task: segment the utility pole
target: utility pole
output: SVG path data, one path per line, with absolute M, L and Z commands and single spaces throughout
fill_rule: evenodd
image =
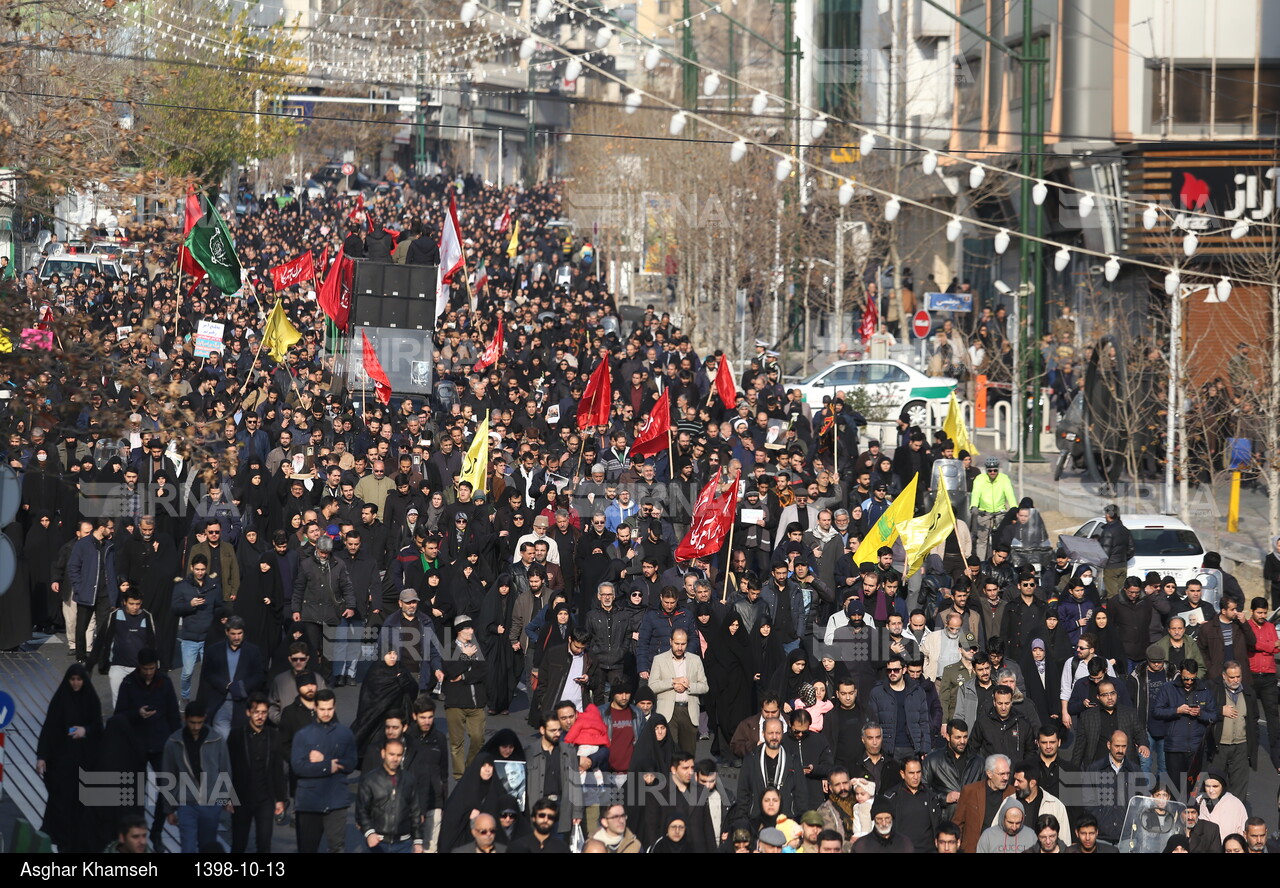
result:
M 689 110 L 695 110 L 697 106 L 699 86 L 696 50 L 693 37 L 692 24 L 691 0 L 683 0 L 682 13 L 683 17 L 682 30 L 681 68 L 682 76 L 682 94 L 683 106 Z

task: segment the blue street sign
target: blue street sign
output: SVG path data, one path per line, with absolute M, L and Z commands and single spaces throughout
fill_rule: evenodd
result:
M 16 715 L 16 703 L 13 697 L 7 693 L 0 691 L 0 731 L 6 729 L 12 722 Z
M 924 297 L 924 308 L 929 311 L 972 312 L 972 293 L 947 293 L 925 292 Z

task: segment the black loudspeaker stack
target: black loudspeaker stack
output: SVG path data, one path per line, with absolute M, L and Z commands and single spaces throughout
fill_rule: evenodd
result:
M 355 325 L 360 326 L 406 329 L 433 330 L 435 325 L 435 294 L 437 271 L 436 266 L 405 265 L 367 260 L 356 260 L 352 311 Z

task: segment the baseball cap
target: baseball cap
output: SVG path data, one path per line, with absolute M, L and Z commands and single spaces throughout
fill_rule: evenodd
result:
M 808 825 L 821 827 L 826 826 L 822 816 L 815 810 L 810 810 L 801 815 L 799 821 L 801 825 Z

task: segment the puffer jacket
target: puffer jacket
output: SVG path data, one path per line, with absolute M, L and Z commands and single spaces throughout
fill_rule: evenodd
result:
M 386 842 L 396 842 L 407 836 L 417 844 L 422 844 L 422 813 L 415 781 L 401 769 L 394 784 L 384 767 L 380 766 L 363 774 L 359 781 L 355 817 L 356 825 L 366 839 L 371 835 L 377 834 Z
M 331 555 L 326 564 L 322 565 L 313 552 L 309 557 L 300 562 L 298 572 L 294 582 L 291 607 L 292 613 L 301 615 L 301 621 L 336 626 L 343 609 L 356 610 L 357 605 L 353 586 L 345 564 Z
M 1185 690 L 1181 681 L 1171 681 L 1162 686 L 1154 699 L 1153 717 L 1166 723 L 1165 742 L 1166 752 L 1183 753 L 1194 753 L 1199 747 L 1207 730 L 1217 720 L 1219 713 L 1213 691 L 1198 679 L 1190 691 Z M 1200 713 L 1196 717 L 1177 713 L 1177 708 L 1184 704 L 1200 707 Z
M 882 680 L 872 690 L 869 701 L 874 720 L 880 723 L 883 730 L 883 748 L 889 756 L 895 748 L 909 747 L 921 753 L 932 749 L 932 733 L 928 699 L 920 682 L 907 679 L 906 695 L 903 701 L 909 737 L 901 738 L 895 736 L 897 721 L 895 695 Z
M 1104 568 L 1116 568 L 1126 566 L 1135 553 L 1135 547 L 1130 530 L 1119 520 L 1105 523 L 1098 536 L 1098 540 L 1107 558 Z
M 203 642 L 207 639 L 215 622 L 220 622 L 225 607 L 219 582 L 206 576 L 203 586 L 196 586 L 193 576 L 189 575 L 186 579 L 175 586 L 171 599 L 172 611 L 174 615 L 183 618 L 179 636 L 183 640 Z M 203 596 L 204 603 L 198 606 L 192 605 L 192 599 Z

